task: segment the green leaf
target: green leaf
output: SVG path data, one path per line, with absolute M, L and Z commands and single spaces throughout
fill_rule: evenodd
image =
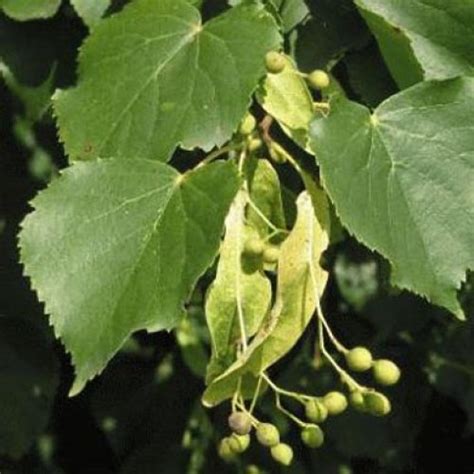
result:
M 60 92 L 56 97 L 55 106 L 61 136 L 68 154 L 73 159 L 101 156 L 127 157 L 131 156 L 167 160 L 178 145 L 188 149 L 199 147 L 205 150 L 221 145 L 229 139 L 243 117 L 258 81 L 264 74 L 264 56 L 267 51 L 278 48 L 281 39 L 273 18 L 259 5 L 240 5 L 202 25 L 199 11 L 185 0 L 139 0 L 130 4 L 121 12 L 101 22 L 86 41 L 80 55 L 79 84 L 75 89 Z
M 409 38 L 400 30 L 394 28 L 388 24 L 381 18 L 367 11 L 362 10 L 364 18 L 376 37 L 379 47 L 383 53 L 386 64 L 398 86 L 403 89 L 415 84 L 423 80 L 423 71 L 412 51 Z
M 318 159 L 325 187 L 334 203 L 342 222 L 357 238 L 389 259 L 393 268 L 392 280 L 395 285 L 412 291 L 462 317 L 462 312 L 456 297 L 456 292 L 465 276 L 466 269 L 474 267 L 473 253 L 474 241 L 474 198 L 472 184 L 474 180 L 474 118 L 472 114 L 474 103 L 474 79 L 465 79 L 422 83 L 392 97 L 381 104 L 372 115 L 364 106 L 342 99 L 332 102 L 330 117 L 315 119 L 311 126 L 312 145 Z
M 58 365 L 49 340 L 37 325 L 23 319 L 1 316 L 0 321 L 0 416 L 2 421 L 0 425 L 0 454 L 18 458 L 26 453 L 35 439 L 43 430 L 47 423 L 56 393 L 58 382 Z
M 423 79 L 444 79 L 465 74 L 473 75 L 474 70 L 474 52 L 472 46 L 474 39 L 474 3 L 461 0 L 442 2 L 435 0 L 413 0 L 409 2 L 400 2 L 396 0 L 355 0 L 377 39 L 383 54 L 394 77 L 401 87 L 407 87 Z
M 105 12 L 111 4 L 111 0 L 71 0 L 71 3 L 78 14 L 89 28 L 93 28 L 100 20 Z
M 246 351 L 228 370 L 214 380 L 204 393 L 203 400 L 206 405 L 215 405 L 232 395 L 236 380 L 248 371 L 257 376 L 285 355 L 298 341 L 310 321 L 325 287 L 328 275 L 320 266 L 319 261 L 329 242 L 328 231 L 328 205 L 324 192 L 314 189 L 311 194 L 307 192 L 302 193 L 297 200 L 298 214 L 296 224 L 289 236 L 281 246 L 281 254 L 278 266 L 278 284 L 275 304 Z
M 199 277 L 207 268 L 216 255 L 225 216 L 238 188 L 238 177 L 233 163 L 217 163 L 180 175 L 172 168 L 159 162 L 144 160 L 111 160 L 78 163 L 68 169 L 32 202 L 35 212 L 26 217 L 20 237 L 21 256 L 26 272 L 51 318 L 56 333 L 71 354 L 77 372 L 72 394 L 78 393 L 89 379 L 99 373 L 132 332 L 141 329 L 152 331 L 174 328 L 182 312 L 182 305 Z
M 251 273 L 245 272 L 242 263 L 242 254 L 245 242 L 249 234 L 245 221 L 245 212 L 248 200 L 248 194 L 242 189 L 237 195 L 226 219 L 226 231 L 224 240 L 221 246 L 220 255 L 216 278 L 212 284 L 207 297 L 205 311 L 212 340 L 213 356 L 210 374 L 212 379 L 216 365 L 227 368 L 235 357 L 236 345 L 241 339 L 241 328 L 239 320 L 240 311 L 246 338 L 252 337 L 258 329 L 269 308 L 271 300 L 271 283 L 260 269 Z
M 309 10 L 304 0 L 268 0 L 269 4 L 273 6 L 278 14 L 284 33 L 288 33 L 289 32 L 305 20 L 309 14 Z
M 61 4 L 61 0 L 0 0 L 0 7 L 4 12 L 5 14 L 18 21 L 23 21 L 48 18 L 55 14 Z
M 277 74 L 268 74 L 257 94 L 257 99 L 268 114 L 272 116 L 278 121 L 285 133 L 303 148 L 307 148 L 309 124 L 314 115 L 313 99 L 305 81 L 299 73 L 293 62 L 290 58 L 286 57 L 286 65 L 284 70 Z

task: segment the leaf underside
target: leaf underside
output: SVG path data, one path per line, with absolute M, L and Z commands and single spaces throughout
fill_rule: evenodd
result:
M 355 0 L 361 12 L 365 16 L 379 43 L 381 50 L 394 77 L 401 87 L 407 87 L 423 79 L 445 79 L 465 74 L 471 76 L 474 72 L 474 51 L 472 47 L 474 40 L 474 3 L 470 1 L 454 0 L 443 2 L 436 0 L 413 0 L 409 2 L 400 2 L 396 0 Z
M 474 119 L 472 112 L 474 105 L 474 79 L 465 78 L 438 82 L 425 82 L 396 95 L 382 103 L 372 114 L 364 106 L 342 99 L 332 102 L 330 117 L 314 119 L 311 128 L 312 145 L 321 169 L 324 184 L 344 225 L 365 244 L 388 258 L 392 265 L 392 280 L 395 285 L 412 291 L 445 308 L 462 318 L 463 314 L 456 296 L 467 269 L 474 268 L 473 252 L 474 242 Z

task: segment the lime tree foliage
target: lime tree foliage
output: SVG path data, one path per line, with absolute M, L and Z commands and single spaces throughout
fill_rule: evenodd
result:
M 11 227 L 18 235 L 18 261 L 74 369 L 73 381 L 67 380 L 69 396 L 92 391 L 92 413 L 120 459 L 127 451 L 127 436 L 116 428 L 136 416 L 146 425 L 160 422 L 149 405 L 164 396 L 160 387 L 178 397 L 195 398 L 173 428 L 184 433 L 180 472 L 204 472 L 207 452 L 216 452 L 233 472 L 263 473 L 256 464 L 291 466 L 298 473 L 316 467 L 342 473 L 351 457 L 371 457 L 395 470 L 397 456 L 409 456 L 422 423 L 409 418 L 414 405 L 424 414 L 431 385 L 456 398 L 472 419 L 473 365 L 464 349 L 472 332 L 463 322 L 473 304 L 468 276 L 474 265 L 474 2 L 346 0 L 239 0 L 216 2 L 210 0 L 40 1 L 0 0 L 6 42 L 0 46 L 0 68 L 6 92 L 17 101 L 10 121 L 13 138 L 28 157 L 28 173 L 39 185 L 25 218 Z M 1 325 L 0 345 L 10 369 L 0 369 L 19 398 L 0 423 L 0 453 L 19 458 L 43 429 L 57 385 L 57 365 L 29 333 L 34 321 L 19 330 L 10 312 Z M 119 366 L 124 355 L 151 360 L 149 350 L 138 341 L 154 341 L 155 349 L 168 336 L 176 346 L 152 371 L 139 372 Z M 41 58 L 41 67 L 28 62 L 33 46 L 15 38 L 46 23 L 42 43 L 55 42 L 56 53 Z M 176 352 L 186 368 L 181 376 L 202 379 L 201 392 L 177 388 L 173 374 Z M 129 456 L 122 472 L 147 472 L 152 444 Z M 156 469 L 176 461 L 159 450 Z M 42 128 L 56 129 L 59 145 L 52 136 L 42 141 Z M 405 390 L 399 385 L 416 384 L 424 373 L 424 381 L 417 390 Z M 47 460 L 49 437 L 42 438 L 40 453 Z M 325 454 L 325 439 L 331 439 L 331 455 Z

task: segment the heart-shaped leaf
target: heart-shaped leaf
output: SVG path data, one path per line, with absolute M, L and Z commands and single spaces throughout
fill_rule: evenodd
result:
M 411 290 L 462 317 L 462 313 L 456 295 L 467 269 L 474 268 L 473 252 L 474 244 L 474 117 L 472 113 L 474 105 L 474 79 L 465 78 L 438 82 L 427 82 L 413 87 L 386 100 L 372 114 L 366 107 L 344 99 L 332 102 L 330 117 L 314 119 L 311 127 L 312 145 L 320 165 L 325 187 L 333 201 L 343 224 L 363 242 L 389 259 L 393 268 L 392 280 L 397 286 Z
M 238 6 L 202 25 L 199 11 L 186 0 L 136 0 L 121 12 L 99 23 L 83 46 L 80 57 L 79 82 L 75 89 L 60 92 L 56 97 L 55 106 L 61 136 L 67 152 L 72 159 L 100 156 L 137 157 L 167 160 L 178 145 L 188 149 L 198 147 L 207 150 L 228 140 L 236 129 L 249 104 L 250 97 L 264 73 L 264 57 L 266 52 L 278 47 L 281 39 L 274 20 L 263 7 L 256 5 Z

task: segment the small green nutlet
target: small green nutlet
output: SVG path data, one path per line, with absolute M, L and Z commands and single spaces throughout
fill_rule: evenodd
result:
M 359 411 L 366 411 L 364 396 L 363 392 L 357 391 L 352 391 L 349 397 L 349 401 L 352 407 Z
M 249 140 L 247 147 L 250 152 L 253 152 L 261 148 L 263 144 L 262 140 L 258 138 L 251 138 L 253 139 Z
M 231 449 L 231 451 L 235 454 L 240 454 L 247 450 L 250 444 L 250 437 L 247 433 L 247 435 L 236 435 L 235 433 L 227 439 L 229 439 L 229 445 Z
M 239 133 L 242 135 L 250 135 L 254 130 L 256 126 L 256 120 L 254 116 L 250 113 L 247 113 L 243 120 L 242 121 L 239 128 Z
M 293 452 L 292 448 L 288 445 L 283 443 L 279 443 L 271 448 L 271 454 L 274 460 L 279 463 L 285 466 L 289 466 L 293 459 Z
M 373 359 L 370 351 L 367 348 L 359 346 L 361 347 L 356 347 L 347 352 L 345 356 L 347 364 L 350 370 L 357 372 L 363 372 L 369 370 L 372 366 Z
M 245 467 L 245 474 L 262 474 L 262 472 L 258 466 L 254 465 L 250 465 Z
M 250 416 L 246 413 L 242 412 L 234 412 L 229 416 L 228 420 L 228 424 L 230 428 L 235 434 L 240 435 L 245 435 L 249 434 L 252 428 L 252 424 Z
M 396 384 L 399 380 L 401 375 L 401 371 L 397 365 L 391 361 L 386 359 L 383 359 L 375 361 L 372 368 L 375 381 L 381 385 L 387 386 Z
M 257 238 L 252 238 L 245 241 L 243 251 L 244 255 L 251 257 L 258 257 L 262 255 L 265 249 L 265 245 L 263 241 Z
M 301 433 L 301 438 L 303 443 L 307 446 L 311 448 L 317 448 L 323 445 L 324 441 L 324 434 L 320 427 L 316 425 L 312 426 L 309 426 L 303 429 Z
M 305 403 L 305 412 L 306 416 L 311 422 L 316 423 L 321 423 L 325 421 L 328 415 L 328 411 L 325 405 L 318 400 L 312 399 Z
M 366 408 L 367 412 L 375 416 L 384 416 L 391 412 L 391 404 L 388 398 L 384 395 L 378 392 L 372 391 L 374 392 L 367 392 L 364 396 L 364 404 Z
M 260 423 L 256 430 L 256 435 L 258 442 L 264 446 L 271 447 L 278 445 L 280 441 L 280 435 L 278 429 L 273 424 L 267 423 Z
M 286 65 L 285 58 L 282 54 L 276 51 L 271 51 L 266 54 L 265 59 L 265 65 L 268 72 L 275 74 L 277 74 L 283 71 Z
M 263 259 L 265 263 L 272 264 L 277 263 L 279 258 L 280 251 L 278 247 L 273 245 L 269 245 L 267 246 L 266 246 L 263 252 Z
M 323 402 L 327 409 L 329 415 L 337 415 L 345 411 L 348 405 L 347 399 L 343 393 L 335 391 L 326 394 L 323 398 Z
M 236 456 L 232 449 L 230 445 L 230 438 L 225 437 L 221 440 L 218 447 L 218 454 L 220 458 L 226 462 L 229 462 L 234 460 Z
M 330 79 L 328 74 L 322 70 L 313 70 L 307 77 L 308 82 L 310 86 L 318 90 L 324 89 L 328 87 L 330 83 Z
M 289 155 L 283 147 L 279 144 L 275 142 L 271 142 L 269 149 L 270 158 L 277 164 L 283 164 L 287 162 L 289 157 Z

